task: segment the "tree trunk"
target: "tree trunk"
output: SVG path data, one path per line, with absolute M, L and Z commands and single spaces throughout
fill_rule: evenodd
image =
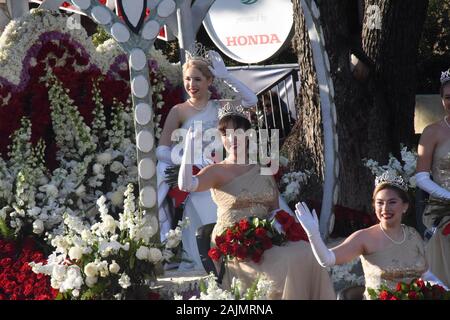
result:
M 380 0 L 365 1 L 363 26 L 358 23 L 358 1 L 321 0 L 316 2 L 320 12 L 320 20 L 323 30 L 327 54 L 330 61 L 331 73 L 335 91 L 335 102 L 337 114 L 338 154 L 340 174 L 337 182 L 339 189 L 338 204 L 348 207 L 369 212 L 374 179 L 369 170 L 363 166 L 362 158 L 370 158 L 386 164 L 389 152 L 398 155 L 401 143 L 411 147 L 414 142 L 414 115 L 416 80 L 416 60 L 421 31 L 426 14 L 427 0 L 406 1 Z M 308 34 L 299 0 L 294 0 L 295 33 L 293 43 L 297 51 L 300 68 L 300 88 L 297 101 L 298 119 L 290 135 L 283 146 L 283 150 L 287 153 L 293 170 L 313 169 L 314 177 L 302 193 L 303 197 L 317 200 L 321 200 L 324 167 L 323 156 L 323 132 L 317 81 Z M 349 61 L 351 52 L 359 57 L 370 70 L 366 79 L 356 80 L 351 71 Z M 379 27 L 373 24 L 373 15 L 378 13 L 381 19 Z M 375 5 L 378 11 L 367 11 L 370 5 Z

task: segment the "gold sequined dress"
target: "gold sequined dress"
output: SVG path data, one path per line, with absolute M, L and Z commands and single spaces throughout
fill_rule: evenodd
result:
M 429 263 L 431 272 L 438 278 L 448 287 L 450 286 L 450 235 L 444 235 L 442 232 L 444 228 L 450 221 L 450 217 L 446 216 L 441 220 L 435 233 L 425 246 L 426 254 L 428 263 Z M 450 140 L 448 140 L 436 147 L 433 155 L 432 172 L 433 181 L 447 190 L 450 190 Z M 439 216 L 433 213 L 433 206 L 427 206 L 424 212 L 423 218 L 423 222 L 427 228 L 431 228 L 434 220 Z
M 256 279 L 258 274 L 264 275 L 273 282 L 273 289 L 269 299 L 296 299 L 300 300 L 317 299 L 336 299 L 335 292 L 328 272 L 318 264 L 314 257 L 309 243 L 305 241 L 289 242 L 284 246 L 275 246 L 265 251 L 260 262 L 231 260 L 227 262 L 226 271 L 223 280 L 223 287 L 229 288 L 233 277 L 239 278 L 246 288 Z M 275 200 L 279 196 L 276 184 L 272 177 L 259 174 L 259 166 L 255 165 L 250 170 L 218 189 L 211 189 L 212 197 L 218 207 L 218 219 L 212 235 L 212 239 L 223 232 L 226 228 L 243 218 L 251 216 L 256 216 L 263 219 L 267 217 Z
M 422 239 L 416 230 L 412 227 L 404 226 L 406 235 L 404 243 L 399 244 L 393 243 L 383 250 L 370 254 L 361 256 L 361 261 L 364 273 L 366 290 L 364 294 L 366 299 L 370 299 L 366 288 L 378 289 L 382 283 L 394 290 L 398 282 L 402 281 L 407 283 L 416 278 L 420 278 L 423 273 L 427 270 L 427 264 L 424 246 Z

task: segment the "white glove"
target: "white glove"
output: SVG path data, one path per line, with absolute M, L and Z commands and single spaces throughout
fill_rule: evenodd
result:
M 446 290 L 448 291 L 450 289 L 440 280 L 429 270 L 427 270 L 421 277 L 422 280 L 430 282 L 432 284 L 436 284 L 441 286 Z
M 189 128 L 188 132 L 186 136 L 186 141 L 183 154 L 178 177 L 178 185 L 179 189 L 184 191 L 191 192 L 196 190 L 198 186 L 198 178 L 192 175 L 192 166 L 194 154 L 194 144 L 195 134 L 192 128 Z
M 171 149 L 169 146 L 161 145 L 156 148 L 156 157 L 159 161 L 164 162 L 170 165 L 173 165 L 173 163 L 171 159 Z
M 431 180 L 429 172 L 419 172 L 415 174 L 416 180 L 416 185 L 420 187 L 423 190 L 429 193 L 431 196 L 446 199 L 450 199 L 450 192 L 447 190 L 443 188 Z
M 210 70 L 216 78 L 221 79 L 236 92 L 240 93 L 242 100 L 242 105 L 245 107 L 249 107 L 255 105 L 257 102 L 257 96 L 244 84 L 229 73 L 220 55 L 214 50 L 210 50 L 208 53 L 212 63 L 212 66 L 208 66 Z
M 295 207 L 296 207 L 295 213 L 297 218 L 300 222 L 303 228 L 307 234 L 310 241 L 313 253 L 315 257 L 319 264 L 323 267 L 333 266 L 336 262 L 336 258 L 334 252 L 327 248 L 320 236 L 318 218 L 314 209 L 311 214 L 309 209 L 305 203 L 298 202 Z

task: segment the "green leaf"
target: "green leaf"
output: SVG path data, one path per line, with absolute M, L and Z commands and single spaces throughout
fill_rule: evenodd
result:
M 5 220 L 0 218 L 0 233 L 2 237 L 6 239 L 10 239 L 13 238 L 13 234 L 14 234 L 12 230 L 8 227 L 6 222 Z

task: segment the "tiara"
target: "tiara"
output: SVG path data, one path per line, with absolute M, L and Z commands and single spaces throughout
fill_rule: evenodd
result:
M 408 188 L 403 178 L 400 176 L 390 171 L 385 171 L 384 173 L 379 176 L 376 177 L 375 182 L 375 186 L 377 186 L 381 184 L 388 184 L 397 187 L 406 192 Z
M 200 60 L 205 62 L 210 65 L 212 65 L 211 58 L 208 53 L 208 51 L 204 45 L 196 41 L 191 44 L 187 50 L 187 60 Z
M 226 116 L 230 115 L 234 115 L 242 117 L 248 120 L 247 112 L 245 111 L 243 106 L 242 105 L 238 105 L 234 106 L 234 105 L 230 103 L 226 103 L 223 107 L 220 108 L 218 112 L 218 116 L 219 120 Z
M 441 75 L 440 80 L 441 84 L 443 84 L 448 81 L 450 80 L 450 69 L 447 70 L 443 72 L 441 72 Z

